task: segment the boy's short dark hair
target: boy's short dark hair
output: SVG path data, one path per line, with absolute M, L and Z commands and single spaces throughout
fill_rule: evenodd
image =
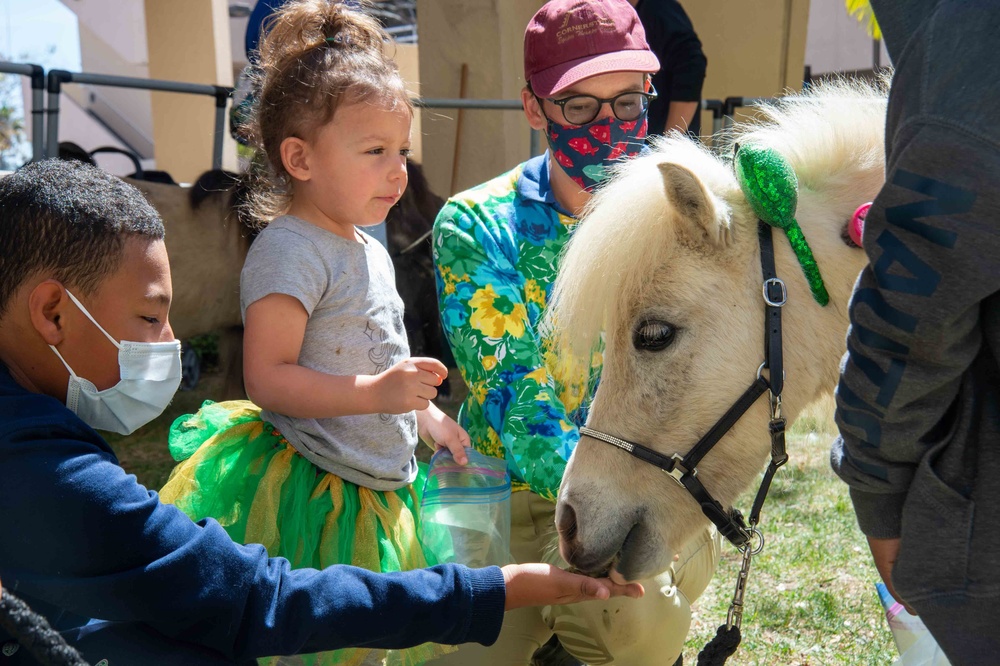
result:
M 123 256 L 125 238 L 132 235 L 162 240 L 164 228 L 159 215 L 138 189 L 95 167 L 74 161 L 46 160 L 28 165 L 0 180 L 0 317 L 4 313 L 13 294 L 25 280 L 43 270 L 51 271 L 53 278 L 78 288 L 85 294 L 92 293 L 102 281 L 117 270 Z

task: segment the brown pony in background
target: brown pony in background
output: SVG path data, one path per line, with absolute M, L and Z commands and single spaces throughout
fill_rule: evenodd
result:
M 408 185 L 401 199 L 388 213 L 386 224 L 388 250 L 395 268 L 397 289 L 404 303 L 404 322 L 412 356 L 431 356 L 441 361 L 449 368 L 454 368 L 456 363 L 444 334 L 439 312 L 435 281 L 435 269 L 432 253 L 431 232 L 434 220 L 445 203 L 444 199 L 432 192 L 419 164 L 407 160 Z M 450 398 L 450 384 L 447 377 L 439 387 L 439 398 Z

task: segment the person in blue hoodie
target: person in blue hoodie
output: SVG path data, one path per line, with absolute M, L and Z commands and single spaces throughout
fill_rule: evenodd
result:
M 137 189 L 89 165 L 51 160 L 32 164 L 0 180 L 0 575 L 5 591 L 23 599 L 93 664 L 245 664 L 264 656 L 319 652 L 349 646 L 400 648 L 427 642 L 492 644 L 499 632 L 505 609 L 643 594 L 640 586 L 619 586 L 538 564 L 475 569 L 453 564 L 395 574 L 376 574 L 349 566 L 292 570 L 286 560 L 269 557 L 261 545 L 236 545 L 214 519 L 193 522 L 122 470 L 114 453 L 96 429 L 128 434 L 159 415 L 172 398 L 180 380 L 179 347 L 168 322 L 171 286 L 162 220 Z M 5 666 L 36 663 L 12 636 L 0 629 L 0 662 Z
M 860 275 L 850 306 L 851 325 L 837 396 L 837 421 L 841 434 L 832 451 L 833 468 L 848 485 L 859 525 L 868 540 L 878 571 L 896 598 L 918 613 L 953 664 L 996 664 L 1000 659 L 1000 419 L 1000 125 L 1000 57 L 995 40 L 1000 31 L 1000 5 L 994 0 L 871 0 L 895 71 L 889 95 L 886 131 L 886 183 L 867 214 L 862 241 L 870 262 Z

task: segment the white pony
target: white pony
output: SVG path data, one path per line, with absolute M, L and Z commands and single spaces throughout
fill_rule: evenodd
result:
M 547 319 L 570 357 L 586 357 L 604 332 L 606 346 L 602 376 L 587 426 L 668 455 L 687 452 L 716 422 L 753 381 L 764 358 L 764 308 L 757 220 L 740 188 L 730 162 L 677 135 L 658 142 L 653 152 L 624 164 L 609 183 L 596 194 L 563 259 Z M 733 142 L 775 149 L 794 168 L 799 184 L 796 218 L 814 254 L 829 294 L 829 305 L 817 304 L 784 232 L 773 229 L 777 274 L 787 285 L 787 304 L 783 307 L 784 368 L 783 414 L 790 422 L 803 407 L 835 386 L 848 323 L 848 305 L 855 279 L 866 261 L 863 251 L 844 242 L 844 227 L 859 204 L 872 200 L 884 182 L 885 84 L 839 82 L 821 85 L 762 110 L 762 121 L 734 128 Z M 561 552 L 567 561 L 583 571 L 636 580 L 660 573 L 707 519 L 687 491 L 662 471 L 606 443 L 584 435 L 570 461 L 561 485 L 557 514 Z M 727 508 L 749 487 L 770 454 L 768 399 L 760 398 L 698 465 L 698 478 L 715 499 Z

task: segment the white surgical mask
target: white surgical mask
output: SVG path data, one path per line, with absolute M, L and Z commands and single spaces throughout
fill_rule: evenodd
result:
M 119 350 L 120 381 L 113 387 L 99 391 L 92 382 L 77 375 L 54 346 L 49 345 L 70 373 L 66 402 L 67 407 L 93 428 L 127 435 L 159 416 L 169 403 L 178 389 L 181 379 L 180 341 L 153 343 L 117 341 L 99 324 L 75 296 L 67 290 L 67 295 L 77 306 Z

